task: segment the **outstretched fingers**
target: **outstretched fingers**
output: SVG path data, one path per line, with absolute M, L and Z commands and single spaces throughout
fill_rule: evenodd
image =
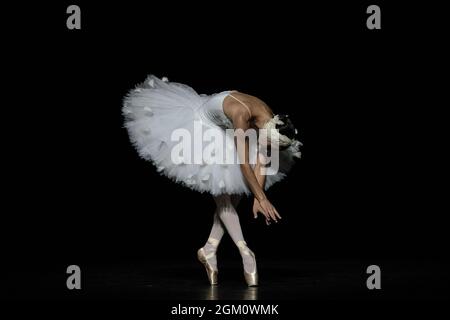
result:
M 275 212 L 275 208 L 273 206 L 269 207 L 269 211 L 268 209 L 271 219 L 274 220 L 276 222 L 278 222 L 277 219 Z
M 274 207 L 274 212 L 279 219 L 282 219 L 280 215 L 276 209 Z

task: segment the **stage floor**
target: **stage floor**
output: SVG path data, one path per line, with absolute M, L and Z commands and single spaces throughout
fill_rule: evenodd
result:
M 32 270 L 28 271 L 25 280 L 23 274 L 10 274 L 6 298 L 17 299 L 117 299 L 162 300 L 328 300 L 351 300 L 386 299 L 390 300 L 429 299 L 449 299 L 449 276 L 447 267 L 444 263 L 435 261 L 375 261 L 335 260 L 295 261 L 283 260 L 268 262 L 257 262 L 260 282 L 258 287 L 246 287 L 240 261 L 219 261 L 219 285 L 210 286 L 203 266 L 194 259 L 190 261 L 160 260 L 158 264 L 150 262 L 128 262 L 101 264 L 80 264 L 82 275 L 82 290 L 67 290 L 66 285 L 67 274 L 61 265 L 59 274 L 55 269 L 48 272 L 40 272 L 34 275 Z M 381 290 L 369 290 L 366 285 L 366 268 L 371 264 L 378 264 L 381 269 Z

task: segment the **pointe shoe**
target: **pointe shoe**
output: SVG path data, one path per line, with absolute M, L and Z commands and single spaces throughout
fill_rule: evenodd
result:
M 211 265 L 207 260 L 208 259 L 215 255 L 215 252 L 209 253 L 211 254 L 206 255 L 204 250 L 205 249 L 201 248 L 197 251 L 197 256 L 199 261 L 204 265 L 207 273 L 208 279 L 211 285 L 216 285 L 218 282 L 218 271 L 213 269 Z
M 241 241 L 237 244 L 243 254 L 247 255 L 251 255 L 255 262 L 255 270 L 252 272 L 247 272 L 244 268 L 244 277 L 247 284 L 250 287 L 254 286 L 258 286 L 259 279 L 258 274 L 256 263 L 256 259 L 255 255 L 247 246 L 245 242 L 246 241 Z
M 257 269 L 255 264 L 255 271 L 251 272 L 248 272 L 244 270 L 244 275 L 246 282 L 249 287 L 252 286 L 258 286 L 258 274 Z M 251 251 L 250 250 L 250 254 L 255 260 L 256 261 L 254 253 Z

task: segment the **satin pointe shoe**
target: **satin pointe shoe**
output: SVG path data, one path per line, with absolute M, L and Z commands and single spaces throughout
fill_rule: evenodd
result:
M 249 287 L 254 286 L 258 286 L 258 282 L 259 280 L 256 263 L 256 259 L 255 255 L 247 246 L 245 241 L 239 241 L 238 244 L 240 251 L 243 254 L 252 256 L 252 257 L 255 262 L 255 270 L 252 272 L 247 272 L 244 267 L 244 277 L 246 282 Z
M 211 285 L 217 285 L 218 281 L 218 271 L 213 269 L 211 265 L 207 260 L 215 255 L 215 252 L 212 252 L 207 255 L 202 247 L 197 251 L 197 255 L 198 259 L 205 267 L 207 273 L 208 279 Z

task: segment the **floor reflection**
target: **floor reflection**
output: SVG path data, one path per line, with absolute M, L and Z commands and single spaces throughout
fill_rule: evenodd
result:
M 211 286 L 205 290 L 203 296 L 198 297 L 203 300 L 219 300 L 225 298 L 232 293 L 233 298 L 240 300 L 258 300 L 258 287 L 246 287 L 248 288 L 243 287 L 242 289 L 236 288 L 230 288 L 229 286 L 225 286 L 215 285 L 216 286 Z

